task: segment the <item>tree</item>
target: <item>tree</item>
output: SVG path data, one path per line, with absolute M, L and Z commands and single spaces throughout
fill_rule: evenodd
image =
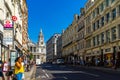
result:
M 33 59 L 33 55 L 34 54 L 30 53 L 30 57 L 29 57 L 31 61 Z

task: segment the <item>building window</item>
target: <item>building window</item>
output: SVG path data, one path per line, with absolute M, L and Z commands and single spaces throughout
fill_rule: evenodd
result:
M 106 0 L 106 7 L 110 6 L 109 5 L 109 1 L 111 0 Z
M 97 45 L 99 45 L 100 44 L 99 35 L 97 35 Z
M 43 52 L 43 49 L 41 49 L 41 52 Z
M 95 41 L 95 37 L 93 37 L 93 46 L 97 45 L 96 44 Z
M 116 0 L 111 0 L 111 4 L 112 3 Z
M 32 47 L 30 47 L 30 51 L 32 52 Z
M 38 54 L 37 57 L 38 60 L 40 58 Z
M 113 28 L 112 29 L 112 41 L 116 40 L 116 27 L 115 27 Z
M 36 47 L 34 47 L 34 52 L 36 52 Z
M 90 33 L 91 31 L 90 25 L 87 29 L 87 33 Z
M 85 42 L 87 43 L 86 46 L 88 48 L 92 47 L 91 46 L 91 40 L 90 39 Z
M 106 22 L 108 23 L 110 19 L 110 13 L 107 13 L 106 16 Z
M 100 6 L 101 9 L 101 13 L 104 9 L 104 5 L 105 4 L 101 3 L 101 8 Z
M 95 16 L 95 11 L 93 11 L 93 19 Z
M 102 17 L 101 20 L 101 25 L 103 28 L 104 24 L 104 17 Z
M 100 25 L 99 27 L 99 19 L 97 22 L 97 27 L 99 30 Z
M 116 8 L 112 10 L 112 19 L 114 20 L 116 17 Z
M 106 32 L 106 41 L 107 43 L 110 42 L 110 31 L 108 29 Z
M 105 43 L 104 42 L 104 33 L 101 33 L 101 44 Z
M 119 37 L 120 40 L 120 23 L 118 26 L 119 31 L 118 29 L 119 33 L 118 31 L 119 35 L 118 33 Z
M 118 12 L 120 17 L 120 4 L 119 6 L 119 11 Z
M 93 25 L 93 30 L 94 32 L 96 28 L 95 27 L 95 22 Z
M 96 10 L 97 16 L 99 13 L 99 7 L 97 7 Z

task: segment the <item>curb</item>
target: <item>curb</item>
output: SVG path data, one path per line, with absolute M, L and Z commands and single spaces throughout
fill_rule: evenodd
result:
M 36 70 L 36 66 L 34 64 L 29 72 L 25 72 L 25 80 L 31 80 L 35 71 L 36 71 L 35 68 Z

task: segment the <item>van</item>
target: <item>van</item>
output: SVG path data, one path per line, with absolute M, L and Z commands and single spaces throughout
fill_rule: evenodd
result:
M 57 59 L 57 64 L 64 64 L 64 60 L 62 59 Z

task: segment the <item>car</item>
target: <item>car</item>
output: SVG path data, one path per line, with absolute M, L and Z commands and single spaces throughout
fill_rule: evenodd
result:
M 64 60 L 62 59 L 57 59 L 57 64 L 64 64 Z

